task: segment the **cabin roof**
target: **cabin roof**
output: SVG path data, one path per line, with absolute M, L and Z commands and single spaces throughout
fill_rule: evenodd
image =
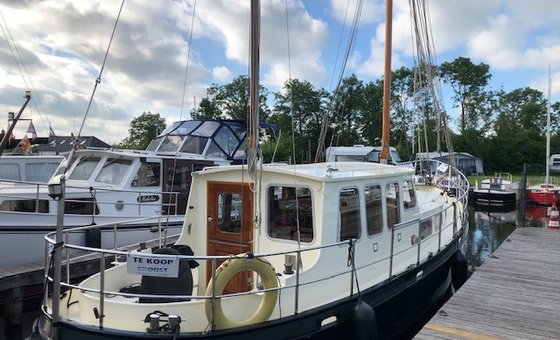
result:
M 326 162 L 320 163 L 294 165 L 280 164 L 271 164 L 263 165 L 262 170 L 266 173 L 276 173 L 291 176 L 295 176 L 323 182 L 329 182 L 349 180 L 353 180 L 376 177 L 386 177 L 410 175 L 414 173 L 413 169 L 407 167 L 403 167 L 367 162 Z M 240 166 L 222 166 L 218 167 L 207 168 L 198 173 L 199 175 L 223 172 L 239 171 Z

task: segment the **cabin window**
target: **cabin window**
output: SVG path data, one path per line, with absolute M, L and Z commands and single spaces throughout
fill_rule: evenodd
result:
M 432 222 L 431 218 L 430 218 L 420 222 L 420 239 L 423 239 L 431 235 L 432 231 Z
M 182 140 L 182 136 L 175 136 L 169 135 L 163 138 L 163 140 L 157 151 L 160 152 L 175 152 L 178 148 L 178 147 Z
M 181 152 L 197 154 L 201 154 L 203 153 L 205 148 L 208 141 L 207 137 L 188 136 L 186 140 L 181 148 Z
M 207 156 L 225 158 L 229 156 L 217 145 L 215 141 L 212 141 L 212 142 L 209 147 L 207 152 Z
M 17 181 L 21 180 L 20 175 L 19 165 L 10 163 L 11 164 L 0 164 L 0 179 L 9 180 L 13 180 Z
M 311 190 L 307 188 L 286 186 L 270 186 L 268 190 L 268 235 L 273 238 L 277 238 L 297 241 L 299 232 L 299 242 L 310 242 L 314 239 L 313 228 L 313 209 L 311 195 Z
M 132 161 L 128 159 L 121 159 L 109 158 L 105 163 L 99 173 L 95 181 L 98 182 L 116 185 L 121 183 L 131 165 Z
M 241 232 L 242 212 L 242 199 L 241 194 L 235 193 L 219 193 L 217 197 L 218 201 L 217 207 L 218 215 L 218 229 L 223 232 L 239 233 Z
M 57 168 L 59 164 L 57 163 L 30 163 L 25 165 L 25 172 L 27 181 L 35 182 L 39 182 L 46 183 L 51 177 Z
M 381 188 L 378 184 L 374 186 L 366 186 L 364 192 L 366 207 L 367 229 L 368 235 L 372 235 L 381 232 L 383 228 L 382 217 L 382 211 Z
M 101 158 L 99 157 L 81 157 L 69 177 L 69 179 L 80 180 L 88 180 L 92 174 L 95 169 Z
M 30 212 L 31 213 L 35 212 L 42 213 L 49 213 L 49 204 L 48 200 L 38 200 L 32 199 L 34 200 L 7 200 L 3 201 L 0 205 L 0 211 L 26 212 Z M 36 207 L 38 202 L 38 208 Z
M 95 215 L 99 215 L 99 210 L 96 203 L 91 199 L 79 199 L 75 200 L 65 200 L 65 214 L 89 215 L 93 215 L 95 210 Z
M 160 172 L 161 167 L 160 163 L 150 162 L 142 162 L 140 167 L 133 180 L 130 186 L 137 187 L 159 187 L 161 179 Z
M 386 202 L 387 220 L 388 228 L 392 228 L 396 224 L 400 222 L 399 209 L 399 187 L 398 183 L 388 183 L 386 187 Z
M 196 130 L 192 132 L 192 135 L 207 137 L 211 137 L 219 127 L 220 123 L 216 121 L 204 121 Z
M 441 230 L 442 222 L 442 213 L 440 212 L 434 216 L 434 224 L 435 230 L 439 232 Z
M 223 150 L 227 153 L 227 156 L 231 156 L 236 149 L 239 143 L 239 141 L 233 132 L 227 127 L 223 126 L 214 137 L 214 140 L 220 147 Z
M 416 206 L 415 188 L 414 187 L 413 182 L 409 180 L 410 181 L 405 181 L 403 184 L 403 204 L 405 209 L 411 208 Z
M 340 223 L 340 241 L 356 238 L 359 238 L 361 233 L 360 204 L 358 189 L 354 188 L 349 189 L 344 189 L 340 192 L 339 201 Z

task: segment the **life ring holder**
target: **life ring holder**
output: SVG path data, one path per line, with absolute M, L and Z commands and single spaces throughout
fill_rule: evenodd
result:
M 230 320 L 224 313 L 222 307 L 220 298 L 212 299 L 206 299 L 205 306 L 205 310 L 208 321 L 212 323 L 212 303 L 214 311 L 214 329 L 223 329 L 239 327 L 267 321 L 271 315 L 276 304 L 278 294 L 278 290 L 274 289 L 278 287 L 277 277 L 273 267 L 267 260 L 260 258 L 253 257 L 249 252 L 229 259 L 223 262 L 217 269 L 214 277 L 215 281 L 215 295 L 222 295 L 225 286 L 234 275 L 242 271 L 250 270 L 255 272 L 261 277 L 264 289 L 262 300 L 255 312 L 247 319 L 240 321 Z M 212 296 L 214 288 L 213 278 L 208 284 L 205 294 L 207 296 Z

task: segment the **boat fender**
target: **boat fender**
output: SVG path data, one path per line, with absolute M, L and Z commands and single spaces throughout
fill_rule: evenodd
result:
M 460 249 L 456 254 L 454 264 L 453 262 L 451 277 L 452 275 L 452 281 L 453 287 L 457 290 L 467 281 L 468 277 L 468 268 L 467 261 L 466 257 Z
M 352 322 L 352 329 L 353 335 L 352 339 L 362 340 L 378 340 L 377 327 L 376 316 L 373 308 L 368 304 L 360 298 L 356 304 L 353 311 Z
M 220 298 L 214 299 L 206 299 L 205 308 L 207 318 L 209 322 L 212 322 L 212 303 L 214 310 L 214 329 L 224 329 L 244 326 L 267 321 L 270 317 L 276 304 L 278 292 L 277 290 L 266 290 L 277 288 L 278 284 L 277 277 L 274 269 L 270 263 L 264 259 L 260 258 L 247 258 L 243 253 L 243 257 L 231 258 L 222 263 L 215 272 L 215 284 L 211 278 L 207 287 L 205 295 L 211 297 L 215 288 L 215 295 L 222 295 L 226 285 L 233 276 L 242 271 L 246 271 L 250 270 L 256 272 L 261 278 L 265 290 L 260 304 L 254 313 L 247 319 L 240 321 L 230 320 L 224 313 L 222 307 Z

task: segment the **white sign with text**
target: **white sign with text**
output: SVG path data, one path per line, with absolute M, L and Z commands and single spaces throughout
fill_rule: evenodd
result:
M 132 252 L 127 255 L 127 273 L 132 274 L 139 274 L 147 276 L 169 277 L 176 278 L 178 277 L 179 265 L 179 258 L 176 256 L 157 256 Z

